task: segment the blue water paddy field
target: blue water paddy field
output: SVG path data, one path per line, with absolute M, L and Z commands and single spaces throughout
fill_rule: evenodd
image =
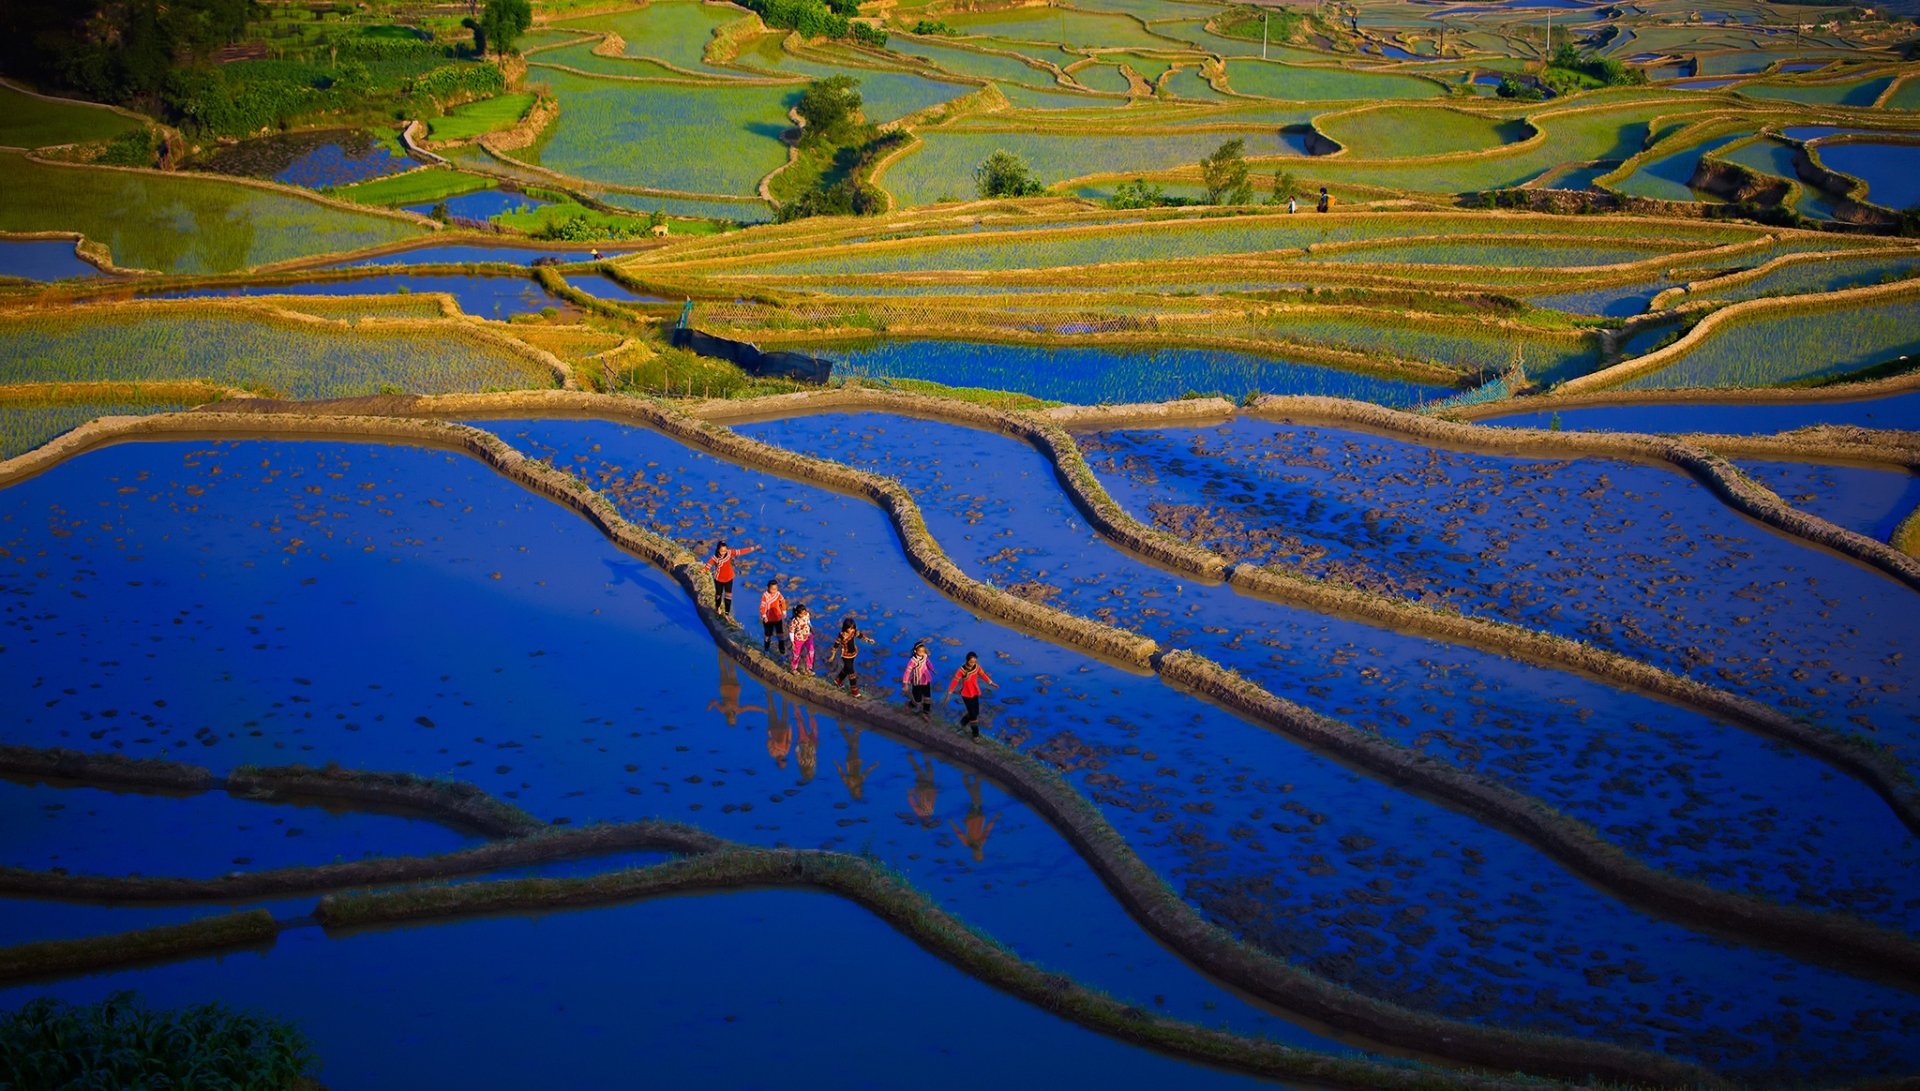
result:
M 1256 9 L 1205 0 L 870 5 L 527 2 L 314 6 L 173 2 L 24 10 L 0 56 L 0 1087 L 50 1087 L 1270 1087 L 1413 1091 L 1906 1088 L 1920 1061 L 1920 256 L 1912 188 L 1920 91 L 1910 6 L 1806 10 L 1751 0 L 1700 11 L 1571 0 Z M 804 606 L 812 657 L 787 648 Z

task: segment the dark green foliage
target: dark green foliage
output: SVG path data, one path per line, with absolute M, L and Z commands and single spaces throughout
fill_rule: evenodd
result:
M 756 12 L 769 27 L 795 30 L 807 37 L 850 38 L 867 44 L 884 45 L 887 34 L 869 25 L 850 21 L 849 16 L 857 13 L 857 0 L 834 0 L 833 7 L 819 0 L 742 0 L 744 6 Z
M 1120 210 L 1159 207 L 1183 206 L 1190 203 L 1186 198 L 1167 195 L 1160 185 L 1147 183 L 1142 179 L 1137 178 L 1129 182 L 1120 184 L 1112 195 L 1103 202 L 1107 208 Z
M 99 162 L 118 166 L 151 167 L 155 165 L 156 153 L 155 134 L 149 127 L 143 126 L 137 129 L 127 131 L 110 140 L 99 158 Z
M 1275 172 L 1269 200 L 1269 204 L 1283 204 L 1290 199 L 1296 198 L 1305 194 L 1305 187 L 1301 185 L 1292 172 L 1283 169 Z
M 1517 79 L 1511 75 L 1503 76 L 1496 90 L 1498 97 L 1526 101 L 1538 101 L 1544 98 L 1544 93 L 1539 87 L 1529 82 Z
M 529 0 L 488 0 L 478 19 L 471 18 L 463 20 L 463 24 L 473 31 L 476 53 L 483 56 L 490 50 L 497 54 L 504 55 L 512 51 L 515 40 L 531 26 L 532 14 Z
M 1033 196 L 1044 192 L 1044 187 L 1034 178 L 1026 161 L 1014 153 L 1001 149 L 992 153 L 975 168 L 973 173 L 978 196 L 985 198 Z
M 1540 76 L 1541 82 L 1558 94 L 1566 94 L 1581 90 L 1606 86 L 1638 85 L 1646 82 L 1645 71 L 1627 65 L 1615 58 L 1600 56 L 1591 52 L 1584 53 L 1570 42 L 1562 41 L 1556 46 L 1547 66 Z
M 177 65 L 205 57 L 217 48 L 238 41 L 255 9 L 249 0 L 62 0 L 42 3 L 24 2 L 4 4 L 6 33 L 0 36 L 0 66 L 10 73 L 50 85 L 78 90 L 88 97 L 106 101 L 123 102 L 155 96 Z
M 302 1085 L 317 1065 L 305 1036 L 288 1023 L 229 1009 L 216 1003 L 169 1012 L 143 1008 L 133 992 L 120 992 L 93 1006 L 74 1007 L 48 997 L 38 998 L 0 1019 L 0 1085 L 23 1088 L 84 1087 L 208 1087 L 289 1088 Z
M 832 162 L 810 189 L 781 206 L 776 215 L 778 223 L 824 215 L 873 215 L 887 210 L 885 194 L 867 180 L 871 165 L 908 138 L 899 131 L 875 135 L 871 127 L 862 126 L 859 130 L 860 142 L 839 147 L 833 154 Z
M 953 35 L 957 33 L 953 27 L 943 21 L 920 19 L 911 27 L 911 32 L 917 35 L 933 36 L 938 35 Z
M 1245 139 L 1235 138 L 1225 142 L 1201 162 L 1202 180 L 1207 192 L 1206 203 L 1217 205 L 1226 204 L 1237 205 L 1251 203 L 1253 193 L 1249 169 L 1244 156 Z
M 804 147 L 826 144 L 849 144 L 859 128 L 862 98 L 858 90 L 859 80 L 851 76 L 842 74 L 810 82 L 793 109 L 805 122 L 800 143 Z

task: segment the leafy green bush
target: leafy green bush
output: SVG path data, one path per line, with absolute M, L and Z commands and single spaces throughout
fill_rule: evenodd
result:
M 1168 195 L 1160 185 L 1148 183 L 1142 179 L 1136 178 L 1130 182 L 1122 183 L 1116 187 L 1115 192 L 1103 202 L 1106 208 L 1121 210 L 1182 206 L 1191 203 L 1186 198 Z
M 0 1019 L 0 1083 L 13 1087 L 166 1087 L 211 1086 L 290 1088 L 303 1085 L 318 1065 L 308 1042 L 290 1023 L 232 1010 L 217 1002 L 170 1012 L 142 1007 L 135 993 L 120 992 L 95 1005 L 77 1007 L 43 996 Z
M 1225 204 L 1238 205 L 1251 203 L 1253 191 L 1249 175 L 1249 168 L 1244 156 L 1245 142 L 1243 138 L 1234 138 L 1225 142 L 1201 162 L 1202 179 L 1207 192 L 1206 203 L 1217 205 Z
M 156 153 L 154 135 L 151 130 L 143 126 L 120 134 L 107 143 L 98 161 L 106 164 L 123 166 L 150 167 L 154 165 Z
M 506 88 L 504 75 L 499 68 L 491 64 L 476 64 L 466 63 L 439 66 L 413 79 L 407 88 L 410 92 L 439 100 L 445 100 L 457 97 L 490 97 L 503 94 Z
M 925 36 L 954 35 L 958 33 L 954 27 L 944 21 L 923 19 L 917 21 L 910 30 L 913 34 Z
M 984 198 L 1032 196 L 1044 192 L 1044 187 L 1034 178 L 1026 161 L 1014 153 L 1001 149 L 993 152 L 975 168 L 974 173 L 977 194 Z

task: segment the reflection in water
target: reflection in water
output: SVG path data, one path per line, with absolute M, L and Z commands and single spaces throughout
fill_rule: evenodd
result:
M 842 781 L 848 789 L 851 801 L 862 802 L 866 778 L 877 768 L 878 762 L 863 763 L 859 747 L 862 729 L 856 725 L 841 721 L 840 730 L 847 747 L 847 756 L 844 763 L 836 763 L 836 768 Z
M 979 776 L 967 771 L 963 776 L 963 782 L 969 795 L 969 806 L 964 828 L 959 823 L 950 823 L 963 844 L 971 849 L 975 862 L 984 861 L 984 845 L 995 823 L 986 817 L 981 797 Z
M 930 757 L 923 755 L 917 756 L 910 752 L 908 758 L 914 772 L 915 780 L 907 795 L 913 811 L 923 825 L 930 827 L 935 826 L 933 816 L 937 800 L 937 787 L 934 781 L 935 764 Z
M 720 712 L 728 726 L 737 726 L 739 715 L 744 712 L 764 710 L 759 706 L 742 706 L 740 702 L 741 686 L 735 665 L 724 652 L 716 651 L 719 664 L 718 699 L 709 702 L 708 709 Z
M 797 761 L 802 785 L 808 784 L 814 779 L 817 767 L 818 729 L 811 709 L 795 703 L 791 709 L 795 732 L 798 740 Z

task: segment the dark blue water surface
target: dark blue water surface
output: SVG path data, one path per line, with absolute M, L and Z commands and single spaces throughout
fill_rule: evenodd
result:
M 1580 314 L 1614 317 L 1629 317 L 1645 313 L 1653 298 L 1663 291 L 1674 286 L 1674 282 L 1663 276 L 1652 280 L 1589 290 L 1531 297 L 1528 301 L 1536 306 Z
M 1882 207 L 1898 210 L 1920 206 L 1920 144 L 1861 143 L 1823 143 L 1818 150 L 1819 158 L 1830 168 L 1860 178 L 1868 184 L 1867 200 Z
M 879 671 L 897 670 L 911 641 L 929 639 L 943 673 L 968 649 L 977 650 L 1003 688 L 989 698 L 990 734 L 1057 766 L 1101 807 L 1138 852 L 1207 915 L 1273 951 L 1366 992 L 1460 1017 L 1638 1042 L 1747 1072 L 1902 1066 L 1911 1062 L 1882 1035 L 1849 1030 L 1862 1004 L 1897 1024 L 1920 1026 L 1920 999 L 1707 937 L 1646 916 L 1588 887 L 1527 846 L 1460 815 L 1340 766 L 1162 684 L 982 620 L 931 591 L 909 571 L 885 517 L 868 503 L 714 460 L 645 429 L 587 421 L 506 422 L 487 425 L 529 453 L 549 457 L 615 498 L 628 516 L 705 550 L 717 536 L 764 550 L 742 561 L 739 586 L 752 589 L 774 574 L 827 619 L 860 616 L 878 637 Z M 1834 1015 L 1756 1037 L 1744 1031 L 1812 997 Z M 1020 545 L 1021 530 L 1010 527 L 1008 547 Z M 1130 611 L 1163 608 L 1145 598 Z
M 1740 468 L 1792 504 L 1846 528 L 1884 542 L 1904 518 L 1920 504 L 1920 476 L 1902 469 L 1741 460 Z
M 915 493 L 938 540 L 971 575 L 1216 659 L 1282 695 L 1541 798 L 1650 862 L 1707 883 L 1819 908 L 1843 907 L 1901 928 L 1920 926 L 1920 906 L 1902 881 L 1906 870 L 1920 864 L 1920 849 L 1865 786 L 1833 775 L 1833 770 L 1712 719 L 1561 671 L 1535 668 L 1499 656 L 1261 601 L 1146 564 L 1110 547 L 1084 524 L 1044 457 L 1023 442 L 960 426 L 885 414 L 824 414 L 745 426 L 739 430 L 777 445 L 860 466 L 899 480 Z
M 0 559 L 35 559 L 0 565 L 0 660 L 11 694 L 8 741 L 185 758 L 223 771 L 239 764 L 321 763 L 458 778 L 515 801 L 541 817 L 584 822 L 673 817 L 752 843 L 873 852 L 953 910 L 1030 958 L 1139 1003 L 1316 1049 L 1328 1041 L 1247 1005 L 1147 938 L 1058 834 L 990 781 L 784 699 L 737 675 L 714 648 L 676 584 L 610 545 L 586 523 L 464 458 L 440 452 L 375 445 L 255 441 L 223 444 L 163 443 L 106 447 L 0 493 Z M 96 911 L 53 917 L 42 903 L 0 902 L 0 934 L 86 934 L 175 919 L 186 910 Z M 335 836 L 344 826 L 301 820 L 316 863 L 378 847 L 372 839 Z M 290 996 L 307 988 L 298 975 L 282 978 Z M 303 812 L 273 808 L 261 821 Z
M 1119 1089 L 1273 1087 L 1268 1083 L 1183 1063 L 1086 1031 L 977 981 L 931 955 L 857 907 L 820 893 L 758 891 L 665 899 L 565 913 L 483 919 L 330 936 L 313 927 L 284 932 L 268 951 L 102 975 L 59 985 L 0 991 L 0 1009 L 48 992 L 81 1003 L 130 987 L 158 1006 L 184 1006 L 216 999 L 293 1021 L 308 1035 L 323 1063 L 318 1075 L 330 1087 L 578 1088 L 627 1086 L 745 1088 L 829 1084 L 835 1088 L 1029 1086 L 1099 1086 Z
M 496 189 L 484 189 L 431 202 L 405 206 L 406 210 L 429 216 L 443 203 L 449 216 L 474 220 L 488 220 L 503 213 L 521 211 L 553 203 L 549 201 L 519 193 Z
M 1920 430 L 1920 389 L 1873 399 L 1738 404 L 1720 403 L 1669 402 L 1525 411 L 1483 419 L 1480 424 L 1529 428 L 1550 428 L 1556 418 L 1565 430 L 1626 431 L 1661 433 L 1770 434 L 1823 423 L 1886 429 Z
M 422 164 L 402 154 L 397 154 L 377 142 L 367 142 L 362 146 L 351 149 L 339 143 L 323 144 L 301 154 L 285 167 L 272 174 L 275 181 L 315 189 L 343 186 L 413 169 Z
M 231 873 L 330 863 L 338 859 L 447 852 L 477 842 L 436 823 L 387 815 L 331 810 L 316 806 L 271 805 L 239 799 L 219 790 L 184 796 L 25 785 L 0 779 L 0 866 L 38 870 L 64 869 L 77 874 L 211 877 Z M 141 836 L 151 830 L 168 830 L 168 837 Z
M 187 298 L 220 296 L 323 295 L 335 296 L 388 294 L 403 291 L 414 293 L 444 292 L 453 295 L 464 313 L 501 320 L 515 314 L 539 312 L 542 308 L 562 306 L 562 302 L 547 293 L 537 281 L 521 276 L 489 276 L 473 274 L 437 275 L 392 274 L 351 279 L 288 284 L 235 286 L 189 289 L 154 294 L 151 298 Z
M 838 375 L 917 379 L 957 386 L 1015 391 L 1046 399 L 1082 404 L 1169 400 L 1190 392 L 1225 394 L 1235 398 L 1250 392 L 1328 395 L 1403 407 L 1449 395 L 1451 387 L 1384 378 L 1317 365 L 1222 350 L 1186 348 L 1138 349 L 1046 346 L 944 341 L 898 341 L 827 351 Z
M 1703 486 L 1669 468 L 1602 459 L 1561 461 L 1446 451 L 1367 433 L 1241 418 L 1218 428 L 1102 433 L 1081 439 L 1094 466 L 1117 499 L 1144 520 L 1229 554 L 1581 639 L 1756 698 L 1835 729 L 1865 733 L 1920 767 L 1920 663 L 1907 654 L 1915 593 L 1878 571 L 1769 531 L 1734 514 Z
M 0 276 L 15 277 L 39 281 L 52 281 L 78 277 L 96 277 L 104 275 L 99 268 L 77 256 L 74 241 L 69 239 L 38 240 L 0 239 Z
M 607 276 L 599 274 L 572 277 L 568 282 L 571 286 L 597 298 L 611 300 L 648 303 L 664 303 L 668 301 L 660 297 L 638 293 Z

